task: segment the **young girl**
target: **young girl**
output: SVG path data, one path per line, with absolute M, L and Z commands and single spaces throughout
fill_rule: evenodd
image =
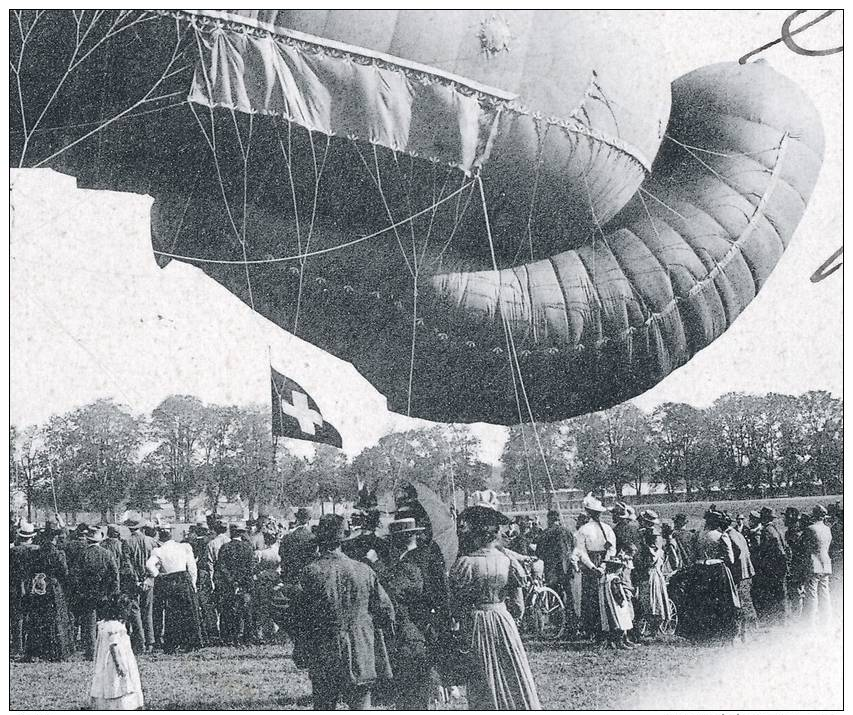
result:
M 633 609 L 631 601 L 631 589 L 626 584 L 623 577 L 624 561 L 617 559 L 603 561 L 605 572 L 600 581 L 600 604 L 602 628 L 609 636 L 609 647 L 623 649 L 633 647 L 633 644 L 628 641 L 627 634 L 633 627 Z
M 129 710 L 142 709 L 144 705 L 140 677 L 128 634 L 124 622 L 128 612 L 129 600 L 126 595 L 114 595 L 98 610 L 103 619 L 98 622 L 94 662 L 94 672 L 91 693 L 91 710 Z

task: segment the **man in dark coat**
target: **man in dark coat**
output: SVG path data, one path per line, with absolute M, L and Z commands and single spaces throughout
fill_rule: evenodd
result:
M 786 586 L 789 603 L 790 615 L 795 618 L 799 617 L 802 613 L 808 576 L 808 555 L 801 540 L 807 524 L 802 523 L 804 517 L 808 521 L 808 514 L 801 515 L 798 509 L 789 506 L 784 512 L 783 521 L 785 527 L 784 538 L 787 546 L 788 568 L 787 582 Z
M 10 596 L 9 607 L 10 611 L 11 633 L 10 649 L 12 654 L 19 655 L 24 652 L 24 629 L 26 618 L 26 595 L 28 591 L 28 577 L 30 573 L 29 566 L 39 547 L 33 543 L 36 532 L 32 524 L 21 522 L 16 533 L 17 542 L 10 550 L 9 564 L 10 578 Z
M 575 547 L 575 536 L 569 529 L 562 525 L 560 511 L 550 509 L 547 513 L 547 528 L 539 538 L 536 550 L 537 557 L 543 561 L 546 585 L 556 589 L 562 596 L 564 601 L 566 617 L 565 635 L 569 637 L 575 634 L 577 627 L 576 612 L 573 597 L 572 583 L 575 573 L 572 557 Z
M 311 514 L 306 508 L 299 508 L 296 513 L 296 526 L 282 538 L 279 549 L 281 560 L 281 571 L 283 581 L 287 584 L 293 584 L 298 582 L 301 571 L 313 558 L 316 551 L 316 545 L 309 524 Z
M 88 661 L 93 659 L 96 634 L 98 605 L 119 591 L 119 575 L 118 564 L 113 554 L 100 546 L 103 536 L 99 527 L 90 527 L 85 536 L 87 545 L 75 559 L 74 568 L 68 570 L 71 586 L 70 590 L 81 631 L 81 638 L 85 657 Z
M 393 634 L 385 634 L 393 678 L 389 681 L 381 682 L 379 697 L 399 710 L 427 710 L 433 693 L 440 681 L 432 677 L 434 664 L 430 647 L 430 631 L 433 626 L 430 608 L 424 597 L 424 573 L 410 558 L 418 548 L 417 536 L 424 528 L 417 526 L 414 517 L 393 520 L 388 526 L 391 547 L 389 558 L 378 566 L 377 573 L 380 582 L 392 600 L 395 614 L 395 628 Z
M 231 526 L 231 540 L 220 549 L 214 572 L 214 580 L 220 614 L 220 631 L 223 642 L 233 645 L 238 645 L 242 636 L 244 642 L 249 642 L 256 636 L 252 621 L 251 593 L 252 595 L 254 569 L 256 562 L 253 548 L 250 542 L 245 524 L 236 523 Z
M 389 554 L 389 545 L 387 541 L 377 536 L 376 531 L 380 525 L 380 513 L 378 509 L 368 509 L 359 514 L 359 532 L 342 543 L 342 550 L 346 555 L 355 560 L 364 562 L 376 569 L 380 563 L 387 561 Z
M 120 574 L 122 590 L 131 599 L 130 614 L 130 634 L 134 648 L 146 651 L 152 650 L 155 642 L 153 616 L 153 589 L 150 582 L 146 583 L 146 563 L 157 543 L 155 539 L 143 533 L 144 522 L 137 518 L 130 518 L 124 523 L 130 532 L 130 536 L 122 545 L 122 563 Z
M 230 541 L 229 531 L 227 523 L 220 519 L 210 519 L 210 528 L 213 533 L 206 544 L 203 555 L 198 562 L 198 598 L 201 611 L 201 617 L 204 637 L 207 644 L 221 644 L 217 596 L 214 585 L 214 575 L 221 547 Z
M 101 543 L 101 547 L 110 552 L 115 558 L 121 573 L 123 557 L 123 544 L 118 526 L 114 524 L 111 524 L 106 527 L 106 537 Z
M 315 710 L 334 710 L 341 699 L 352 709 L 368 709 L 371 703 L 371 688 L 377 677 L 374 624 L 389 631 L 393 627 L 394 613 L 393 605 L 373 570 L 365 564 L 352 560 L 342 552 L 340 545 L 344 538 L 344 521 L 342 517 L 332 514 L 321 517 L 315 534 L 321 555 L 304 568 L 301 575 L 302 595 L 297 606 L 294 660 L 298 667 L 307 668 L 312 684 L 313 706 Z
M 696 546 L 697 533 L 693 530 L 686 529 L 687 517 L 683 512 L 675 515 L 673 522 L 674 530 L 673 528 L 672 537 L 679 548 L 682 567 L 686 567 L 694 563 L 696 559 Z
M 786 582 L 788 573 L 787 546 L 781 531 L 775 522 L 776 515 L 771 507 L 763 507 L 760 512 L 761 526 L 761 535 L 753 563 L 756 571 L 753 583 L 753 601 L 759 617 L 768 620 L 784 620 L 787 614 L 787 586 Z
M 73 570 L 75 561 L 80 554 L 87 546 L 85 535 L 90 528 L 88 524 L 84 523 L 80 523 L 75 527 L 74 531 L 70 533 L 63 546 L 69 571 Z
M 632 546 L 638 550 L 644 545 L 643 539 L 641 533 L 641 528 L 632 509 L 627 506 L 624 502 L 618 502 L 611 508 L 611 515 L 613 519 L 613 530 L 616 537 L 616 543 L 617 551 L 622 550 L 629 551 Z

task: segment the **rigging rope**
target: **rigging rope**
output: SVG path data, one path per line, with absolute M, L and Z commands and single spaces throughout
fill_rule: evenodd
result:
M 299 260 L 329 253 L 347 248 L 373 238 L 407 223 L 433 210 L 435 206 L 430 206 L 408 217 L 383 228 L 371 234 L 365 235 L 339 245 L 289 256 L 264 259 L 253 259 L 244 261 L 238 260 L 214 259 L 190 256 L 154 250 L 154 254 L 184 261 L 209 264 L 228 265 L 241 265 L 245 263 L 251 265 L 269 264 Z M 434 205 L 436 206 L 442 204 L 452 199 L 474 184 L 473 179 Z
M 509 346 L 508 350 L 511 370 L 514 374 L 517 369 L 519 383 L 526 405 L 531 424 L 549 484 L 552 492 L 556 491 L 541 441 L 539 437 L 535 419 L 531 408 L 519 362 L 513 335 L 501 305 L 501 273 L 498 267 L 488 212 L 488 208 L 481 176 L 478 172 L 475 179 L 477 182 L 481 200 L 487 237 L 488 238 L 493 268 L 499 280 L 498 301 L 497 308 L 501 316 L 505 337 Z

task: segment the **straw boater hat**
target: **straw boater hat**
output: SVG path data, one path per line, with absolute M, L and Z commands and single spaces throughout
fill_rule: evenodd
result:
M 35 537 L 36 531 L 34 525 L 26 521 L 22 521 L 19 525 L 17 532 L 17 536 L 22 539 L 27 539 Z
M 645 510 L 640 513 L 639 517 L 641 521 L 647 524 L 658 525 L 662 522 L 661 521 L 658 515 L 655 511 L 651 510 Z
M 136 530 L 142 528 L 145 524 L 145 520 L 138 516 L 132 516 L 124 521 L 124 525 L 131 530 Z
M 401 518 L 391 521 L 388 525 L 388 529 L 389 535 L 393 536 L 396 534 L 405 534 L 416 533 L 424 531 L 424 528 L 417 526 L 415 518 Z
M 585 510 L 595 512 L 601 513 L 606 511 L 606 509 L 603 505 L 600 500 L 593 496 L 591 492 L 582 499 L 582 505 Z

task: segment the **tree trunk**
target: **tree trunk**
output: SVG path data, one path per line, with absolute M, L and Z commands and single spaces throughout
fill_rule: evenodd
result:
M 178 497 L 174 497 L 171 501 L 174 511 L 174 517 L 177 521 L 180 517 L 180 500 Z

